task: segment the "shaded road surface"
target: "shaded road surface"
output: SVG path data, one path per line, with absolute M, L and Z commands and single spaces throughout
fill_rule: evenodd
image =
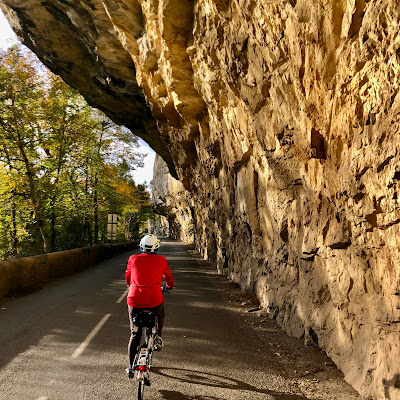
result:
M 351 400 L 360 398 L 343 380 L 330 361 L 315 349 L 305 348 L 300 341 L 289 338 L 257 312 L 248 312 L 252 306 L 250 300 L 244 301 L 240 292 L 222 277 L 216 275 L 212 268 L 198 259 L 181 243 L 165 239 L 160 253 L 167 257 L 178 288 L 165 296 L 167 313 L 164 337 L 166 348 L 155 355 L 151 374 L 152 386 L 145 390 L 145 399 L 170 400 L 271 399 L 280 400 L 327 399 Z M 126 289 L 124 273 L 129 254 L 126 253 L 81 273 L 52 282 L 38 292 L 14 299 L 3 301 L 0 305 L 0 400 L 24 400 L 135 399 L 137 385 L 125 377 L 124 369 L 127 365 L 126 347 L 129 335 L 128 321 L 124 293 Z

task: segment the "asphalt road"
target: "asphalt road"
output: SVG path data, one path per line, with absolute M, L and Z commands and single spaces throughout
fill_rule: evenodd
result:
M 145 398 L 157 400 L 192 400 L 253 399 L 297 400 L 312 399 L 353 400 L 361 398 L 343 380 L 339 371 L 317 350 L 304 347 L 300 341 L 289 338 L 270 322 L 263 320 L 257 312 L 248 312 L 252 306 L 250 301 L 243 301 L 242 294 L 222 277 L 216 275 L 214 269 L 194 256 L 184 244 L 165 239 L 160 252 L 168 258 L 177 287 L 171 294 L 165 294 L 166 314 L 164 333 L 165 348 L 154 356 L 151 374 L 151 387 L 145 389 Z M 39 291 L 15 299 L 3 300 L 0 304 L 0 400 L 93 400 L 102 399 L 123 400 L 136 399 L 136 382 L 127 379 L 124 370 L 127 366 L 126 348 L 129 336 L 128 318 L 124 293 L 126 289 L 124 273 L 129 254 L 127 253 L 80 273 L 52 282 Z

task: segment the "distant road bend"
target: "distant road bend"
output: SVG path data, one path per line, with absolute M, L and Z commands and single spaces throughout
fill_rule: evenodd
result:
M 276 341 L 287 336 L 275 328 L 255 329 L 258 313 L 245 313 L 239 304 L 229 300 L 227 293 L 234 288 L 223 277 L 217 276 L 212 268 L 192 256 L 184 244 L 167 239 L 162 242 L 161 254 L 167 257 L 177 285 L 177 290 L 164 296 L 166 305 L 165 349 L 154 357 L 151 375 L 152 386 L 146 389 L 145 398 L 156 400 L 229 400 L 236 399 L 293 400 L 316 399 L 352 400 L 361 398 L 344 382 L 336 368 L 321 358 L 320 366 L 310 361 L 309 370 L 301 374 L 289 367 L 295 353 L 299 357 L 296 362 L 305 366 L 300 355 L 309 352 L 299 341 L 296 349 L 286 349 Z M 127 367 L 126 351 L 129 335 L 124 274 L 129 252 L 77 274 L 49 283 L 43 290 L 19 298 L 4 300 L 0 303 L 0 400 L 86 400 L 105 399 L 126 400 L 135 398 L 137 384 L 128 380 L 123 370 Z

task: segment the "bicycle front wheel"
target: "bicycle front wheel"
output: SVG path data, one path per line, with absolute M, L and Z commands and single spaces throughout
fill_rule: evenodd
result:
M 139 380 L 138 389 L 138 400 L 143 400 L 144 398 L 144 380 L 140 381 Z

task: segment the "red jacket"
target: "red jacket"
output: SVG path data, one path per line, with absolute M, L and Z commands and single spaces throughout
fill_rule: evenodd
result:
M 141 253 L 143 254 L 133 255 L 129 258 L 125 275 L 126 281 L 129 287 L 127 298 L 127 304 L 132 307 L 137 308 L 152 308 L 160 305 L 163 301 L 163 296 L 161 290 L 161 282 L 163 277 L 169 287 L 174 287 L 174 281 L 169 267 L 165 257 L 155 254 Z

